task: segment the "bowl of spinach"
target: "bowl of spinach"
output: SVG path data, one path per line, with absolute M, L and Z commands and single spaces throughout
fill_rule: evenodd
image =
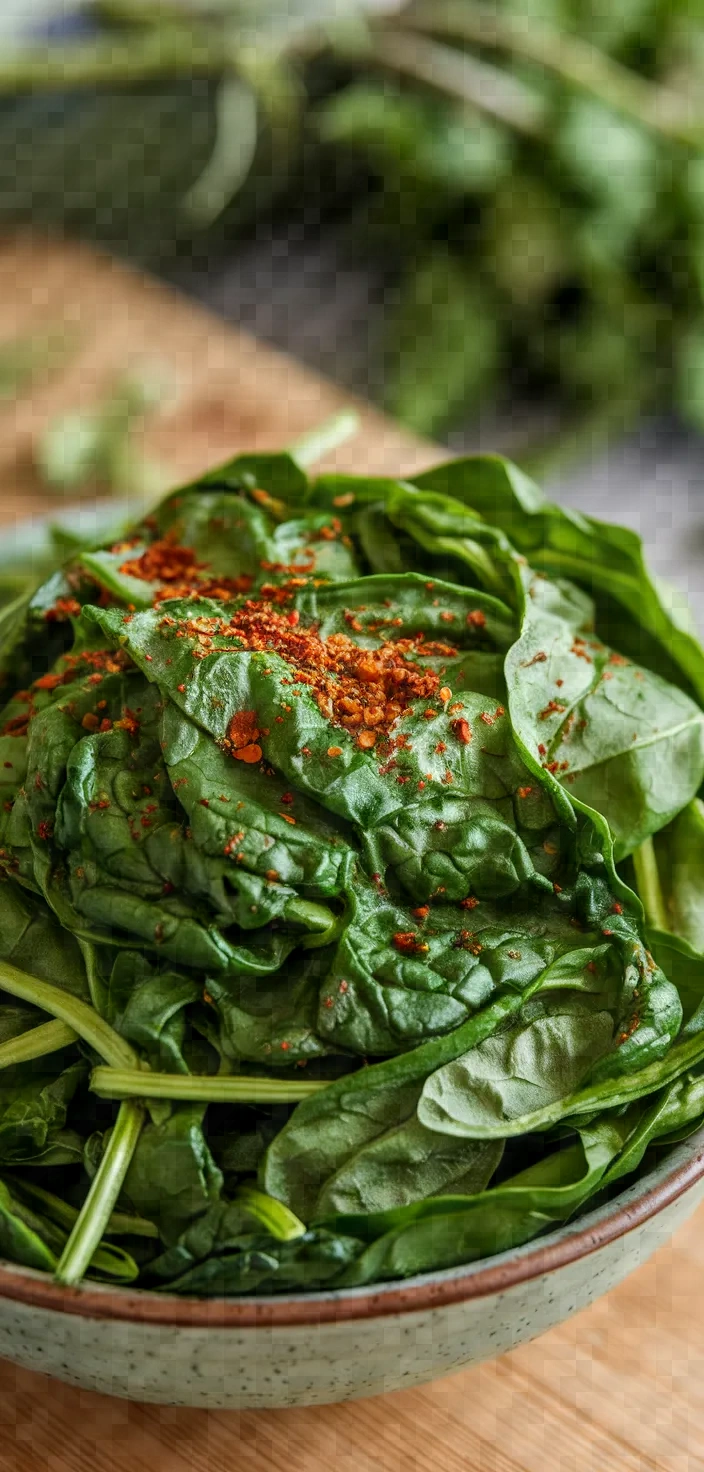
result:
M 619 1279 L 673 1230 L 704 1192 L 704 807 L 704 652 L 675 598 L 651 579 L 636 534 L 553 505 L 508 461 L 481 455 L 443 464 L 410 480 L 307 475 L 294 454 L 245 454 L 170 495 L 150 516 L 109 541 L 60 539 L 27 587 L 15 566 L 0 617 L 0 1255 L 0 1353 L 120 1394 L 208 1405 L 269 1405 L 336 1399 L 424 1379 L 539 1333 Z

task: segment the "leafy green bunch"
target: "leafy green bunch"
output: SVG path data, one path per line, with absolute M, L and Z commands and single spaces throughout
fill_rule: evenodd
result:
M 7 99 L 0 116 L 0 219 L 57 223 L 148 259 L 205 252 L 281 209 L 345 220 L 351 246 L 394 267 L 399 308 L 392 310 L 383 378 L 388 406 L 417 430 L 432 431 L 513 389 L 561 406 L 559 448 L 572 451 L 622 427 L 646 406 L 672 403 L 696 424 L 704 422 L 704 316 L 702 302 L 704 123 L 700 99 L 704 67 L 700 6 L 690 0 L 631 0 L 615 7 L 598 0 L 412 0 L 405 3 L 311 0 L 297 6 L 236 0 L 93 0 L 91 31 L 0 58 L 0 91 Z
M 555 507 L 510 463 L 485 456 L 445 464 L 410 481 L 329 475 L 310 481 L 293 454 L 242 456 L 173 494 L 119 542 L 73 549 L 63 566 L 1 609 L 0 841 L 0 1252 L 71 1284 L 87 1274 L 202 1296 L 361 1284 L 459 1264 L 520 1245 L 599 1199 L 704 1119 L 704 823 L 697 795 L 704 775 L 704 652 L 663 591 L 652 584 L 635 534 Z

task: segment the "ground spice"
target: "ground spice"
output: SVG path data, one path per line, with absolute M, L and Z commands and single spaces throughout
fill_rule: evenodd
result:
M 157 604 L 167 599 L 198 596 L 212 598 L 224 602 L 248 592 L 253 585 L 253 578 L 247 574 L 230 577 L 209 578 L 203 575 L 208 572 L 208 564 L 197 561 L 194 549 L 179 544 L 176 533 L 172 530 L 164 537 L 153 541 L 139 557 L 126 560 L 120 567 L 120 573 L 148 583 L 159 583 L 161 587 L 154 600 Z M 119 546 L 113 550 L 118 552 L 123 549 Z

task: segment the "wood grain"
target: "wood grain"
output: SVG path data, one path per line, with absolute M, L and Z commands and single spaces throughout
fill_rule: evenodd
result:
M 417 1390 L 342 1406 L 263 1413 L 194 1412 L 119 1402 L 76 1390 L 0 1362 L 0 1472 L 392 1472 L 694 1472 L 704 1466 L 704 1207 L 667 1248 L 604 1300 L 545 1337 L 494 1362 Z M 0 245 L 0 341 L 42 325 L 66 322 L 76 331 L 78 349 L 61 374 L 17 404 L 0 408 L 0 514 L 4 520 L 43 509 L 47 502 L 32 470 L 31 451 L 37 432 L 51 414 L 93 402 L 127 369 L 154 364 L 169 367 L 179 384 L 179 400 L 149 431 L 149 449 L 184 478 L 244 447 L 280 447 L 350 400 L 302 368 L 224 326 L 163 288 L 85 250 L 19 239 Z M 385 473 L 426 465 L 435 453 L 363 407 L 361 433 L 334 457 L 340 468 Z

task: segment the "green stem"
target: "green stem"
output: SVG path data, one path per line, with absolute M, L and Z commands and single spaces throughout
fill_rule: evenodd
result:
M 47 1216 L 69 1231 L 74 1227 L 80 1210 L 35 1183 L 8 1173 L 4 1177 L 15 1190 L 42 1205 Z M 122 1236 L 126 1235 L 154 1239 L 159 1239 L 159 1230 L 155 1223 L 142 1217 L 120 1212 L 113 1212 L 105 1228 L 104 1236 Z
M 438 34 L 482 48 L 507 52 L 520 61 L 535 63 L 571 86 L 584 91 L 643 126 L 676 141 L 700 145 L 704 134 L 704 120 L 692 120 L 686 116 L 681 99 L 669 89 L 649 82 L 635 74 L 580 36 L 557 30 L 526 16 L 505 14 L 498 9 L 472 0 L 433 0 L 432 5 L 417 5 L 402 21 L 423 32 Z
M 306 1226 L 291 1210 L 276 1199 L 248 1184 L 244 1184 L 237 1189 L 236 1198 L 251 1215 L 264 1226 L 269 1233 L 280 1241 L 293 1241 L 306 1233 Z
M 219 78 L 235 69 L 222 38 L 216 36 L 211 40 L 204 32 L 184 27 L 166 26 L 158 30 L 135 32 L 125 39 L 114 35 L 108 40 L 4 53 L 0 62 L 0 95 L 29 92 L 33 94 L 103 86 L 127 86 L 158 81 L 188 79 L 199 76 Z
M 80 1211 L 60 1259 L 55 1274 L 56 1281 L 66 1286 L 74 1286 L 83 1278 L 106 1230 L 138 1142 L 145 1115 L 145 1107 L 135 1100 L 121 1104 L 105 1151 L 83 1206 Z
M 355 410 L 345 409 L 302 436 L 291 448 L 290 453 L 304 469 L 332 452 L 359 431 L 359 416 Z
M 0 989 L 35 1005 L 62 1021 L 99 1054 L 111 1067 L 135 1069 L 140 1067 L 140 1060 L 136 1052 L 85 1002 L 54 986 L 19 970 L 6 962 L 0 962 Z
M 636 877 L 637 891 L 643 905 L 648 925 L 654 928 L 666 931 L 670 928 L 663 894 L 659 876 L 653 840 L 651 836 L 632 855 Z
M 374 45 L 365 57 L 367 65 L 421 82 L 446 98 L 454 99 L 494 118 L 519 132 L 532 137 L 542 137 L 546 121 L 545 107 L 541 99 L 516 77 L 455 48 L 389 27 L 375 36 Z
M 19 1036 L 8 1041 L 0 1046 L 0 1069 L 5 1068 L 54 1053 L 78 1040 L 76 1032 L 63 1021 L 53 1020 L 29 1030 Z
M 178 1101 L 248 1103 L 295 1103 L 327 1087 L 327 1083 L 319 1081 L 289 1080 L 229 1075 L 189 1075 L 145 1072 L 141 1070 L 98 1066 L 93 1070 L 90 1081 L 90 1089 L 99 1096 L 107 1099 L 146 1098 Z

